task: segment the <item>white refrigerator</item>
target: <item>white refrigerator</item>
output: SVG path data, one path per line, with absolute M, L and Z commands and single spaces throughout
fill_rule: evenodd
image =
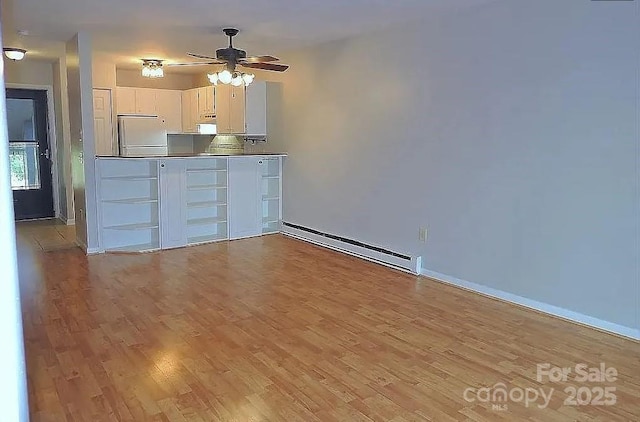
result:
M 156 117 L 144 116 L 119 116 L 118 121 L 120 156 L 163 156 L 168 154 L 167 131 L 161 119 Z

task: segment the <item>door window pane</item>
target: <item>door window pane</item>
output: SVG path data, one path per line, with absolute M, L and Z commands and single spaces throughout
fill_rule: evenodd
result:
M 35 101 L 31 99 L 17 99 L 9 98 L 7 101 L 7 118 L 9 141 L 36 141 L 35 132 Z
M 32 142 L 10 142 L 9 149 L 11 176 L 11 185 L 13 190 L 19 190 L 40 189 L 41 185 L 38 165 L 39 151 L 38 143 Z

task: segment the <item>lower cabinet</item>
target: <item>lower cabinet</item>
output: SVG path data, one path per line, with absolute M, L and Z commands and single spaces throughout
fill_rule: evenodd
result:
M 165 249 L 185 246 L 187 243 L 187 234 L 185 228 L 185 224 L 187 212 L 186 207 L 186 188 L 185 165 L 184 160 L 177 160 L 170 159 L 159 161 L 160 200 L 160 227 L 161 247 Z
M 97 158 L 96 163 L 98 205 L 101 251 L 139 252 L 180 247 L 230 239 L 236 239 L 280 231 L 281 207 L 281 157 L 242 156 L 232 157 L 176 158 Z
M 229 203 L 230 220 L 229 233 L 230 239 L 235 239 L 254 236 L 262 234 L 261 213 L 261 177 L 258 157 L 231 157 L 229 160 L 229 184 L 230 188 Z

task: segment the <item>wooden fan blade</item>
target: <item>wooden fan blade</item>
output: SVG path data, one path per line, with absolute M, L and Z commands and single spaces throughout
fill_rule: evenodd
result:
M 218 61 L 219 60 L 215 57 L 214 57 L 203 55 L 192 53 L 187 53 L 187 55 L 196 58 Z
M 282 64 L 264 63 L 239 63 L 240 66 L 265 70 L 282 72 L 288 69 L 290 66 Z
M 278 61 L 279 59 L 275 57 L 268 55 L 262 55 L 260 56 L 253 56 L 247 57 L 243 59 L 238 60 L 239 63 L 260 63 Z
M 209 62 L 201 62 L 181 63 L 168 63 L 163 65 L 167 67 L 190 66 L 211 65 L 217 64 L 221 64 L 223 62 L 215 61 L 211 61 Z

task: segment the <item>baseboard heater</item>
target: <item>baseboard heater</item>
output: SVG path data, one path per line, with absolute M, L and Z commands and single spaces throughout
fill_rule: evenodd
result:
M 417 257 L 368 244 L 355 240 L 317 230 L 288 222 L 282 222 L 282 233 L 286 235 L 326 247 L 374 262 L 415 274 L 419 274 L 421 270 L 421 257 Z

